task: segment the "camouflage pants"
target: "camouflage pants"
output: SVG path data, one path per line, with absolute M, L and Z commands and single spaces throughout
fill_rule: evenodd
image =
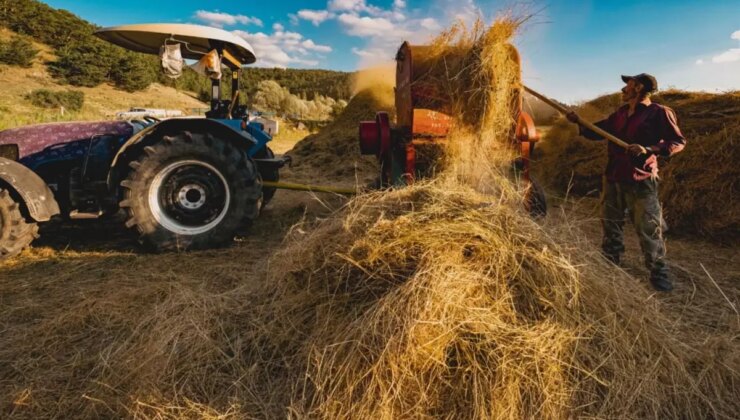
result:
M 648 179 L 637 183 L 618 183 L 604 182 L 604 187 L 602 193 L 602 213 L 603 237 L 602 248 L 605 255 L 610 258 L 618 260 L 619 256 L 624 252 L 623 231 L 625 212 L 628 213 L 637 232 L 646 267 L 650 270 L 653 277 L 667 277 L 668 271 L 665 261 L 665 244 L 662 234 L 664 226 L 661 207 L 658 197 L 658 180 Z

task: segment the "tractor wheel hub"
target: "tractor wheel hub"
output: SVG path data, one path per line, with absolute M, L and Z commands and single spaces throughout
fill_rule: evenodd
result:
M 206 192 L 204 188 L 197 184 L 188 184 L 181 188 L 178 193 L 178 200 L 181 206 L 187 209 L 195 210 L 198 209 L 204 205 L 206 201 Z

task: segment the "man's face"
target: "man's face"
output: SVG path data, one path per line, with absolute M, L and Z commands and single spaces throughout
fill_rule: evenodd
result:
M 639 95 L 644 86 L 632 79 L 630 79 L 622 89 L 622 98 L 623 102 L 628 102 L 639 97 Z

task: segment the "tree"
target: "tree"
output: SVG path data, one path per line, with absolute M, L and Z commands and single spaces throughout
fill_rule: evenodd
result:
M 30 67 L 38 53 L 39 52 L 27 38 L 23 36 L 14 35 L 9 42 L 0 42 L 0 62 L 11 65 L 15 65 L 23 67 Z
M 150 63 L 142 55 L 126 52 L 122 56 L 112 68 L 110 76 L 116 86 L 128 92 L 133 92 L 147 88 L 152 82 L 156 80 L 156 74 Z
M 341 99 L 337 101 L 336 101 L 334 105 L 331 108 L 331 116 L 333 119 L 338 117 L 343 111 L 346 107 L 348 103 L 345 100 Z
M 277 112 L 281 111 L 283 101 L 289 93 L 275 81 L 271 80 L 266 80 L 258 83 L 257 90 L 253 100 L 253 105 L 256 110 L 263 112 Z
M 107 81 L 113 64 L 118 62 L 119 58 L 115 51 L 100 41 L 89 36 L 88 39 L 72 43 L 58 52 L 59 59 L 48 66 L 52 75 L 65 81 L 70 84 L 77 86 L 93 87 Z

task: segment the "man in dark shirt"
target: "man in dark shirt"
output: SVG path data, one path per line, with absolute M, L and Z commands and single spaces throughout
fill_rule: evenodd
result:
M 650 272 L 650 282 L 657 291 L 669 291 L 673 289 L 665 261 L 665 244 L 662 233 L 663 222 L 661 206 L 658 197 L 658 156 L 670 156 L 684 149 L 686 141 L 678 126 L 673 109 L 650 102 L 650 94 L 657 89 L 657 80 L 652 76 L 644 73 L 636 76 L 621 76 L 625 84 L 622 90 L 622 100 L 626 103 L 606 119 L 594 124 L 630 144 L 626 149 L 608 142 L 608 156 L 602 200 L 603 237 L 602 250 L 608 259 L 618 264 L 624 250 L 623 239 L 623 230 L 625 210 L 629 213 L 636 228 L 646 265 Z M 592 140 L 602 140 L 602 136 L 580 125 L 580 135 Z M 579 123 L 579 117 L 571 111 L 567 116 L 571 122 Z

